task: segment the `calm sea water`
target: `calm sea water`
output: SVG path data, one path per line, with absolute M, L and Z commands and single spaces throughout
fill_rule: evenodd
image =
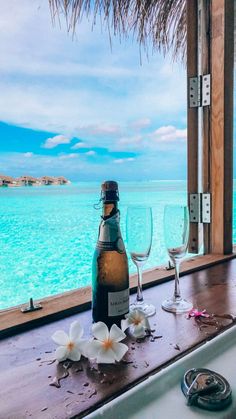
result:
M 31 297 L 37 299 L 87 285 L 91 283 L 91 264 L 97 237 L 101 210 L 95 210 L 93 205 L 99 201 L 100 183 L 75 183 L 67 186 L 7 188 L 0 188 L 0 300 L 0 309 L 15 305 L 24 303 Z M 124 241 L 126 241 L 125 225 L 126 209 L 129 204 L 146 204 L 152 206 L 154 225 L 153 244 L 150 256 L 144 268 L 148 268 L 167 261 L 168 257 L 165 249 L 163 235 L 163 206 L 168 203 L 186 203 L 186 181 L 151 181 L 145 182 L 119 183 L 120 195 L 121 227 Z M 130 260 L 130 272 L 135 272 L 135 268 Z M 234 227 L 234 237 L 236 242 L 236 232 Z

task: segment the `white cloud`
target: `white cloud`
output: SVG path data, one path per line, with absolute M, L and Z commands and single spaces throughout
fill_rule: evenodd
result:
M 81 134 L 99 136 L 99 146 L 109 146 L 109 136 L 127 135 L 124 129 L 135 130 L 146 128 L 150 122 L 166 124 L 172 124 L 174 119 L 179 121 L 185 109 L 186 95 L 186 79 L 184 71 L 178 66 L 172 67 L 157 53 L 150 56 L 148 61 L 143 57 L 142 67 L 140 63 L 139 46 L 130 42 L 112 39 L 113 47 L 112 52 L 109 46 L 109 37 L 105 29 L 102 35 L 98 24 L 91 32 L 91 25 L 84 19 L 77 32 L 77 39 L 73 40 L 68 36 L 62 17 L 60 25 L 52 26 L 48 1 L 40 0 L 33 2 L 29 0 L 11 0 L 11 9 L 6 1 L 0 1 L 1 74 L 0 91 L 0 113 L 2 121 L 31 128 L 60 133 L 66 136 L 77 136 Z M 94 137 L 90 146 L 98 140 Z M 35 27 L 40 28 L 36 32 Z
M 58 159 L 59 158 L 61 160 L 74 159 L 79 157 L 79 154 L 74 153 L 71 153 L 67 154 L 63 154 L 59 155 Z
M 117 139 L 117 140 L 114 144 L 110 146 L 111 149 L 119 151 L 137 151 L 140 153 L 148 153 L 154 150 L 164 149 L 169 150 L 177 145 L 182 145 L 185 147 L 187 135 L 187 129 L 179 129 L 174 126 L 162 126 L 154 131 L 150 130 L 144 134 L 132 135 L 128 135 L 128 131 L 126 136 Z
M 83 142 L 79 142 L 77 143 L 70 148 L 74 150 L 78 149 L 87 148 L 88 146 Z
M 129 158 L 122 158 L 113 160 L 114 163 L 117 164 L 122 164 L 127 162 L 131 162 L 135 161 L 135 158 L 131 158 L 131 157 Z
M 139 148 L 142 143 L 143 137 L 142 135 L 138 135 L 132 136 L 132 135 L 130 136 L 122 137 L 117 141 L 117 145 L 119 149 L 120 148 L 131 145 L 132 146 L 137 147 Z
M 71 141 L 72 140 L 62 135 L 57 135 L 51 138 L 48 138 L 42 146 L 44 148 L 51 149 L 56 147 L 61 144 L 69 144 Z
M 110 142 L 109 137 L 119 135 L 125 130 L 132 132 L 132 127 L 126 127 L 131 117 L 135 116 L 141 117 L 148 108 L 150 117 L 153 119 L 153 123 L 157 123 L 158 119 L 168 123 L 172 122 L 171 118 L 176 118 L 184 108 L 183 100 L 176 98 L 179 93 L 168 99 L 164 93 L 163 95 L 152 87 L 143 87 L 143 95 L 128 89 L 125 97 L 107 94 L 106 90 L 100 92 L 88 85 L 86 89 L 76 85 L 72 88 L 68 86 L 49 86 L 42 84 L 29 84 L 24 82 L 8 81 L 1 80 L 0 85 L 1 96 L 0 101 L 0 110 L 1 120 L 16 125 L 53 132 L 59 132 L 66 136 L 86 137 L 86 140 L 93 135 L 93 142 L 99 136 L 99 146 L 107 146 Z M 170 116 L 170 108 L 173 109 Z
M 172 126 L 163 126 L 154 131 L 150 136 L 154 141 L 159 142 L 163 142 L 161 141 L 168 142 L 166 141 L 186 140 L 187 138 L 187 129 L 177 129 L 176 127 Z
M 133 121 L 130 125 L 130 127 L 136 130 L 142 129 L 147 127 L 151 124 L 151 120 L 148 118 L 143 118 L 139 119 L 135 121 Z
M 185 149 L 186 130 L 179 129 L 178 126 L 186 126 L 186 75 L 184 70 L 177 65 L 172 66 L 157 53 L 151 55 L 147 61 L 144 55 L 142 65 L 140 66 L 139 46 L 134 43 L 112 39 L 113 47 L 111 52 L 107 31 L 105 29 L 102 35 L 98 24 L 91 33 L 90 26 L 84 19 L 77 32 L 77 38 L 73 40 L 68 36 L 62 17 L 61 22 L 62 27 L 52 25 L 49 11 L 48 0 L 39 0 L 35 2 L 28 0 L 11 0 L 11 8 L 7 1 L 0 0 L 0 51 L 1 55 L 0 82 L 0 113 L 2 121 L 15 125 L 61 134 L 44 141 L 44 148 L 60 150 L 59 144 L 69 144 L 71 153 L 54 156 L 39 156 L 30 152 L 11 155 L 8 162 L 5 156 L 1 161 L 1 169 L 18 172 L 25 171 L 37 175 L 48 173 L 52 175 L 87 173 L 91 175 L 98 173 L 106 175 L 107 171 L 113 176 L 133 176 L 134 167 L 138 176 L 141 171 L 154 174 L 156 169 L 156 158 L 150 159 L 154 151 L 173 151 L 178 142 L 178 151 L 183 154 Z M 106 148 L 112 151 L 138 151 L 138 158 L 117 158 L 111 157 L 87 158 L 94 155 L 96 147 Z M 80 149 L 91 150 L 86 153 L 77 153 L 71 152 Z M 78 139 L 76 144 L 70 144 L 73 137 Z M 162 166 L 162 173 L 168 165 L 166 161 Z
M 38 177 L 46 175 L 53 176 L 78 176 L 79 171 L 88 171 L 88 166 L 85 160 L 80 159 L 79 155 L 75 156 L 79 158 L 72 158 L 69 154 L 69 158 L 61 158 L 64 156 L 50 156 L 35 154 L 29 159 L 26 159 L 24 153 L 0 153 L 1 170 L 5 173 L 14 176 L 18 177 L 27 172 L 30 175 Z
M 93 150 L 91 150 L 85 153 L 87 156 L 92 156 L 96 155 L 96 152 Z
M 113 125 L 105 124 L 104 125 L 100 124 L 101 125 L 89 126 L 85 130 L 89 133 L 93 135 L 114 135 L 120 134 L 121 130 L 121 127 L 117 125 Z
M 0 69 L 1 74 L 6 72 L 14 74 L 16 73 L 31 76 L 56 76 L 71 77 L 75 77 L 84 76 L 94 78 L 108 78 L 106 77 L 117 79 L 117 78 L 130 77 L 135 75 L 133 71 L 126 68 L 101 67 L 97 66 L 92 68 L 88 65 L 78 64 L 70 62 L 62 62 L 56 63 L 48 61 L 47 63 L 42 60 L 38 60 L 33 62 L 28 62 L 22 61 L 20 55 L 13 57 L 8 57 L 8 60 L 4 62 Z
M 64 176 L 71 180 L 96 181 L 100 182 L 107 177 L 108 172 L 110 177 L 118 180 L 157 179 L 183 179 L 186 175 L 186 150 L 180 147 L 177 147 L 174 155 L 170 156 L 165 150 L 159 152 L 158 157 L 153 153 L 145 154 L 141 155 L 136 158 L 125 158 L 117 159 L 115 164 L 113 158 L 104 159 L 100 156 L 91 164 L 85 154 L 81 154 L 76 158 L 61 159 L 61 155 L 57 156 L 49 156 L 34 154 L 30 159 L 26 159 L 23 153 L 0 153 L 0 164 L 2 173 L 16 177 L 26 173 L 33 176 L 39 177 L 44 175 L 55 176 Z

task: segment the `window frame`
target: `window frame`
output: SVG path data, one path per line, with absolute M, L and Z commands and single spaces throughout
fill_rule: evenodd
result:
M 188 194 L 199 192 L 211 192 L 212 220 L 210 225 L 190 224 L 190 251 L 197 253 L 203 239 L 205 255 L 191 258 L 183 263 L 182 274 L 192 272 L 235 257 L 232 245 L 232 215 L 233 181 L 232 161 L 233 151 L 233 76 L 234 58 L 233 54 L 234 34 L 234 2 L 225 0 L 187 0 L 186 4 L 187 10 L 187 77 L 197 76 L 200 68 L 204 73 L 210 69 L 212 87 L 211 106 L 202 110 L 201 115 L 198 108 L 188 108 L 187 126 L 188 148 Z M 91 287 L 85 287 L 80 289 L 41 299 L 43 309 L 35 312 L 22 314 L 19 306 L 0 311 L 0 338 L 34 327 L 38 325 L 88 309 L 91 305 Z M 162 266 L 144 272 L 144 288 L 173 279 L 173 273 Z M 203 156 L 201 170 L 202 183 L 199 182 L 200 159 L 199 152 L 199 137 L 204 138 Z M 132 293 L 136 291 L 137 275 L 132 275 L 130 279 L 130 287 Z M 201 135 L 199 135 L 199 118 L 202 118 L 202 126 Z M 201 17 L 201 38 L 199 42 L 199 21 Z M 203 53 L 199 57 L 199 47 Z M 219 50 L 222 57 L 219 61 Z M 201 16 L 199 19 L 199 10 L 201 10 Z
M 91 308 L 91 286 L 81 288 L 38 300 L 42 305 L 43 309 L 34 312 L 24 313 L 21 312 L 22 305 L 17 306 L 6 309 L 0 311 L 0 339 L 25 331 L 40 325 L 48 323 L 52 321 L 72 315 Z M 180 276 L 187 274 L 224 262 L 228 261 L 236 257 L 236 248 L 234 253 L 227 255 L 211 254 L 191 257 L 185 260 L 182 264 L 180 272 Z M 150 270 L 146 270 L 143 274 L 143 289 L 148 288 L 174 279 L 174 270 L 169 270 L 163 265 Z M 137 274 L 130 275 L 130 290 L 131 294 L 137 292 Z
M 198 253 L 202 242 L 204 246 L 204 253 L 223 254 L 232 254 L 232 215 L 233 193 L 233 84 L 234 62 L 234 0 L 188 0 L 186 4 L 187 8 L 187 72 L 188 78 L 206 74 L 210 72 L 211 78 L 211 106 L 201 108 L 188 108 L 188 123 L 187 127 L 188 147 L 188 194 L 205 192 L 211 194 L 211 224 L 190 223 L 190 252 Z

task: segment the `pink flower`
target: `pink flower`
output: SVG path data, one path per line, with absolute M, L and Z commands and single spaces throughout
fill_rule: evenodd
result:
M 199 310 L 194 308 L 189 311 L 187 316 L 189 316 L 186 318 L 192 318 L 190 317 L 198 318 L 202 317 L 209 318 L 210 316 L 206 311 L 205 309 L 201 311 L 199 311 Z

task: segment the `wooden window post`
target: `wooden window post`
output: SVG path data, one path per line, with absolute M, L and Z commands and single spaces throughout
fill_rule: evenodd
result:
M 188 108 L 188 194 L 211 193 L 211 224 L 203 224 L 195 222 L 191 223 L 189 251 L 195 253 L 199 252 L 202 242 L 204 246 L 204 253 L 225 254 L 232 254 L 232 212 L 233 190 L 233 83 L 234 61 L 234 0 L 187 0 L 187 77 L 202 77 L 210 72 L 211 82 L 211 102 L 209 106 L 203 106 Z
M 188 196 L 193 193 L 198 193 L 198 171 L 199 167 L 198 160 L 198 108 L 190 108 L 188 105 L 187 120 L 187 142 L 188 164 Z M 187 12 L 187 74 L 188 82 L 190 77 L 196 77 L 198 70 L 198 2 L 195 0 L 189 0 L 186 2 Z M 199 249 L 199 223 L 192 223 L 190 227 L 189 251 L 192 253 L 198 253 Z M 190 205 L 190 199 L 189 201 L 189 207 Z
M 232 252 L 232 206 L 233 184 L 233 86 L 234 52 L 234 0 L 211 0 L 211 64 L 212 90 L 210 120 L 211 151 L 210 155 L 211 175 L 212 212 L 211 233 L 211 244 L 210 248 L 212 253 L 228 254 Z

